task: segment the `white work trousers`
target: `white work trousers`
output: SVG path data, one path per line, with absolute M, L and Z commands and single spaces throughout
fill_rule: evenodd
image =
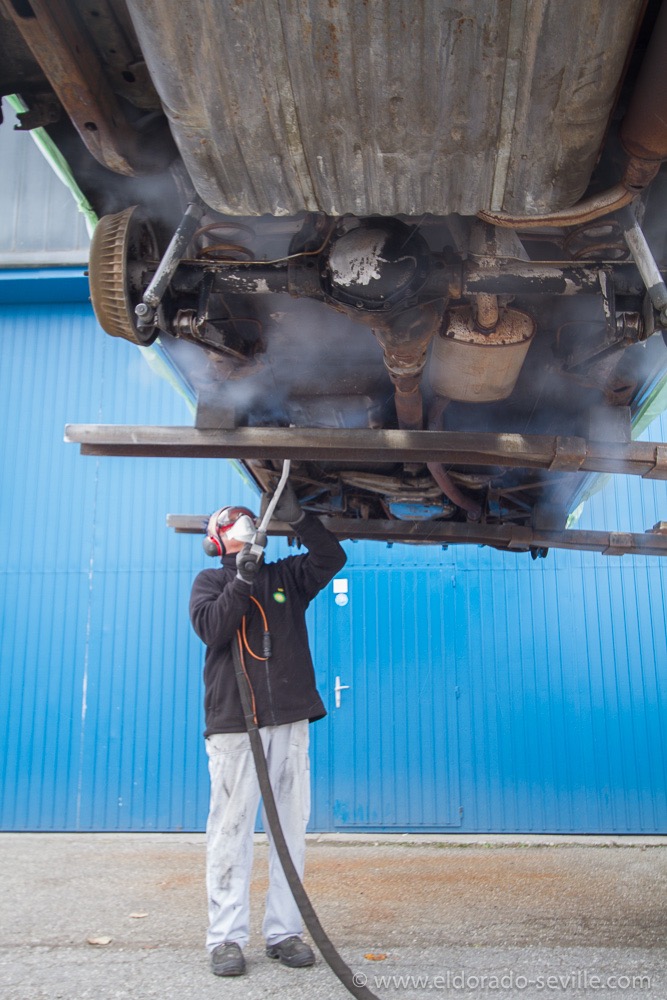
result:
M 249 891 L 253 854 L 253 833 L 260 797 L 258 780 L 247 733 L 213 734 L 206 739 L 211 787 L 210 807 L 207 825 L 207 883 L 209 924 L 206 943 L 210 952 L 223 942 L 235 942 L 243 949 L 249 941 Z M 291 857 L 299 875 L 303 876 L 305 853 L 305 832 L 310 812 L 309 735 L 308 720 L 261 728 L 260 732 L 280 821 Z M 262 930 L 267 945 L 271 946 L 292 935 L 300 935 L 303 929 L 300 914 L 284 875 L 262 806 L 262 820 L 269 837 L 269 887 Z

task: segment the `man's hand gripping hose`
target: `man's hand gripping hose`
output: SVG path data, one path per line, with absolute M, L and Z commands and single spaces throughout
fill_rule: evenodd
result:
M 237 576 L 246 583 L 252 585 L 255 581 L 257 573 L 263 560 L 264 552 L 264 547 L 266 543 L 266 536 L 260 536 L 258 531 L 252 543 L 245 544 L 238 553 L 236 558 Z
M 277 487 L 251 543 L 246 544 L 237 555 L 236 561 L 237 571 L 237 576 L 246 583 L 253 584 L 263 559 L 267 539 L 266 532 L 269 523 L 280 500 L 287 483 L 291 464 L 290 460 L 284 460 L 282 473 Z M 291 495 L 298 509 L 298 503 L 293 491 L 290 486 Z
M 254 697 L 244 661 L 244 636 L 239 630 L 233 649 L 236 678 L 267 820 L 285 876 L 304 921 L 314 941 L 326 962 L 348 991 L 359 1000 L 378 1000 L 377 996 L 365 986 L 357 985 L 352 971 L 339 954 L 321 925 L 292 861 L 281 826 L 271 786 L 254 706 Z M 290 462 L 286 459 L 278 486 L 268 506 L 253 543 L 245 547 L 250 551 L 244 563 L 246 573 L 253 547 L 257 546 L 262 554 L 266 538 L 266 529 L 277 507 L 289 476 Z M 292 504 L 298 502 L 290 486 L 290 495 L 286 496 L 285 511 L 288 515 L 296 516 L 296 509 Z M 261 563 L 261 558 L 250 571 L 253 581 Z M 243 549 L 237 557 L 237 567 L 240 576 L 239 558 L 243 555 Z M 290 523 L 298 523 L 299 515 Z

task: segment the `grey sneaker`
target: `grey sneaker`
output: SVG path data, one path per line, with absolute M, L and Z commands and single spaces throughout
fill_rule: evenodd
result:
M 267 946 L 266 951 L 267 956 L 274 959 L 280 959 L 281 963 L 289 967 L 300 968 L 311 966 L 315 963 L 315 956 L 311 948 L 299 936 L 291 936 L 272 946 Z
M 239 945 L 232 942 L 228 942 L 220 945 L 215 948 L 211 954 L 211 962 L 212 970 L 215 975 L 228 977 L 235 976 L 239 976 L 245 973 L 246 967 L 245 960 L 241 949 Z

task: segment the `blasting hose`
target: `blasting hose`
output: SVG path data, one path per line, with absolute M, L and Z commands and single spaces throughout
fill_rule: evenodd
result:
M 357 985 L 352 971 L 342 958 L 324 930 L 312 905 L 291 859 L 281 826 L 270 782 L 267 763 L 253 709 L 251 689 L 242 661 L 242 645 L 240 640 L 233 644 L 235 673 L 259 784 L 268 823 L 282 867 L 296 903 L 307 927 L 322 956 L 335 974 L 350 993 L 361 1000 L 378 1000 L 377 996 L 366 987 Z
M 241 630 L 237 634 L 237 641 L 232 643 L 235 672 L 246 728 L 248 733 L 260 790 L 268 823 L 286 879 L 304 921 L 321 954 L 334 973 L 349 992 L 360 1000 L 378 1000 L 377 996 L 365 986 L 357 985 L 352 971 L 339 954 L 323 928 L 304 888 L 291 858 L 281 825 L 269 777 L 268 769 L 254 709 L 254 697 L 243 659 L 244 639 Z M 272 501 L 262 523 L 261 529 L 267 526 L 275 505 Z M 279 496 L 289 471 L 288 463 L 273 500 Z

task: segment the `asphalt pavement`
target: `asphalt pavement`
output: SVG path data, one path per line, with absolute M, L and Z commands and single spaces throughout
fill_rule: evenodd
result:
M 394 837 L 312 836 L 308 840 L 306 887 L 324 927 L 362 983 L 383 999 L 422 1000 L 427 996 L 491 998 L 594 997 L 667 999 L 667 838 Z M 0 834 L 2 877 L 0 897 L 0 997 L 4 1000 L 194 1000 L 283 997 L 293 1000 L 343 999 L 348 994 L 319 956 L 315 968 L 291 971 L 266 957 L 259 931 L 267 882 L 267 845 L 258 837 L 252 887 L 253 936 L 246 952 L 248 975 L 232 980 L 212 976 L 203 944 L 206 920 L 203 835 L 197 834 L 25 834 Z

